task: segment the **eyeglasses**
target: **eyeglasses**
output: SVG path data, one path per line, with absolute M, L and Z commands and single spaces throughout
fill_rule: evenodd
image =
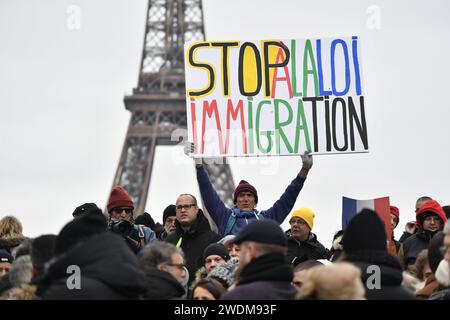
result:
M 436 222 L 441 222 L 441 219 L 439 217 L 435 216 L 429 216 L 425 218 L 424 221 L 429 222 L 433 221 Z
M 191 207 L 195 207 L 197 205 L 195 204 L 188 204 L 184 205 L 178 205 L 176 206 L 176 210 L 180 211 L 184 209 L 187 210 L 191 208 Z
M 185 265 L 182 263 L 178 264 L 174 263 L 166 263 L 165 265 L 173 267 L 175 267 L 181 271 L 185 271 Z
M 298 224 L 301 225 L 306 225 L 306 222 L 302 220 L 291 220 L 289 221 L 290 225 Z
M 442 255 L 445 256 L 446 254 L 450 249 L 450 247 L 448 247 L 444 245 L 440 247 L 439 250 Z
M 130 214 L 134 211 L 133 210 L 132 208 L 114 208 L 112 211 L 117 214 L 119 214 L 123 212 L 124 211 L 126 212 L 124 213 Z

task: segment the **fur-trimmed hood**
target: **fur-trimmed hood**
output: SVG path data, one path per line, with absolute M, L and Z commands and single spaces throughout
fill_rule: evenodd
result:
M 0 248 L 6 249 L 9 250 L 21 244 L 26 238 L 26 237 L 21 234 L 13 234 L 15 235 L 11 235 L 5 236 L 0 238 Z

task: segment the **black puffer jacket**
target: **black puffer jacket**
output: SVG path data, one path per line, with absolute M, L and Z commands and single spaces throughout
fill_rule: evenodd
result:
M 309 238 L 305 241 L 300 241 L 295 239 L 290 236 L 291 235 L 290 230 L 285 232 L 288 239 L 288 248 L 287 257 L 288 261 L 294 265 L 294 266 L 300 263 L 311 259 L 316 260 L 323 259 L 327 259 L 327 253 L 326 249 L 317 239 L 316 235 L 310 232 Z
M 155 300 L 159 300 L 180 299 L 184 295 L 185 291 L 181 285 L 170 273 L 161 271 L 154 268 L 149 267 L 145 267 L 144 270 L 146 277 L 146 291 L 143 296 L 144 299 Z
M 137 299 L 145 290 L 145 276 L 139 265 L 136 257 L 120 236 L 107 232 L 91 237 L 87 240 L 77 245 L 59 257 L 51 264 L 47 273 L 39 284 L 37 295 L 43 299 L 54 300 L 71 300 L 98 299 L 102 300 L 125 299 Z M 80 267 L 81 289 L 68 289 L 67 283 L 74 283 L 70 277 L 74 275 L 73 271 L 68 273 L 68 268 L 71 264 Z
M 366 291 L 366 299 L 371 300 L 415 300 L 414 294 L 401 286 L 403 278 L 403 272 L 400 264 L 397 259 L 386 252 L 366 251 L 367 252 L 354 253 L 345 257 L 345 261 L 349 262 L 361 269 L 361 279 Z
M 187 268 L 189 272 L 189 284 L 194 280 L 196 270 L 203 265 L 203 250 L 210 244 L 218 241 L 221 239 L 219 235 L 211 230 L 208 220 L 205 217 L 201 209 L 200 208 L 196 218 L 190 230 L 186 232 L 182 229 L 178 221 L 176 221 L 176 230 L 172 232 L 166 237 L 165 241 L 176 245 L 181 237 L 181 249 L 183 250 Z

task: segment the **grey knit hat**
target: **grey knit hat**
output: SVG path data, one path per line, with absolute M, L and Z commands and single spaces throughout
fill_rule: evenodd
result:
M 233 277 L 235 272 L 239 266 L 239 259 L 237 258 L 232 258 L 223 264 L 217 266 L 209 272 L 206 278 L 208 279 L 213 278 L 218 280 L 222 283 L 227 285 L 227 287 L 231 286 L 233 282 Z

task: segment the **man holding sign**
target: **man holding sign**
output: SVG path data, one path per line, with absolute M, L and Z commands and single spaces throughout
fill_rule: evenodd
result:
M 280 225 L 292 209 L 295 203 L 299 193 L 302 188 L 309 171 L 313 164 L 312 156 L 306 152 L 302 156 L 302 167 L 297 175 L 287 188 L 278 201 L 276 201 L 272 207 L 264 211 L 259 212 L 256 208 L 258 201 L 258 197 L 257 190 L 245 180 L 241 180 L 234 192 L 233 200 L 234 204 L 234 208 L 227 208 L 214 189 L 204 168 L 200 161 L 196 160 L 197 179 L 202 197 L 206 208 L 218 228 L 218 233 L 223 237 L 230 234 L 237 235 L 249 222 L 266 218 L 276 220 Z

